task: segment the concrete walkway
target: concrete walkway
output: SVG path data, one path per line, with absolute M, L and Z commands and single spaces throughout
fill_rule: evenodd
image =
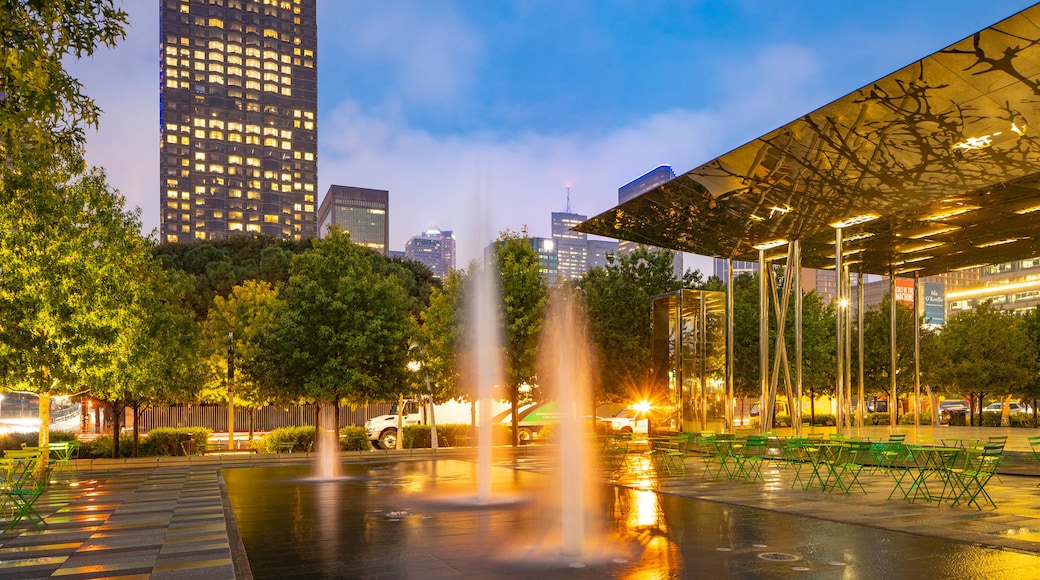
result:
M 0 578 L 251 578 L 250 572 L 222 486 L 221 468 L 302 464 L 314 461 L 307 454 L 283 455 L 236 455 L 181 458 L 77 461 L 74 475 L 59 477 L 36 505 L 49 525 L 41 531 L 24 522 L 9 533 L 0 534 Z M 906 502 L 900 498 L 887 500 L 894 481 L 886 474 L 864 475 L 866 493 L 838 494 L 805 491 L 793 485 L 791 469 L 766 468 L 764 482 L 713 481 L 703 476 L 699 457 L 688 457 L 686 476 L 659 477 L 646 467 L 647 458 L 638 451 L 630 453 L 628 469 L 616 484 L 652 488 L 658 492 L 988 546 L 1040 554 L 1040 466 L 1029 452 L 1026 437 L 1040 432 L 1022 429 L 955 428 L 926 429 L 947 437 L 985 437 L 1006 433 L 1009 437 L 1000 481 L 992 481 L 988 488 L 998 507 L 977 510 L 973 507 Z M 344 462 L 357 462 L 443 458 L 475 458 L 475 449 L 447 449 L 434 454 L 430 450 L 353 452 L 340 455 Z M 548 447 L 534 446 L 518 449 L 496 449 L 496 463 L 538 472 L 546 468 Z M 878 436 L 889 433 L 887 428 L 875 428 Z

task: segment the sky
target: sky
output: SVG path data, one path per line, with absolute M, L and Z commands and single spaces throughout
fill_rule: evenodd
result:
M 456 232 L 460 268 L 505 229 L 549 237 L 552 211 L 566 211 L 569 186 L 571 211 L 592 217 L 617 205 L 617 188 L 663 163 L 681 174 L 1031 5 L 1029 1 L 898 0 L 853 1 L 773 0 L 318 0 L 318 201 L 332 184 L 389 190 L 390 249 L 402 250 L 408 238 L 433 227 Z M 88 130 L 87 161 L 106 170 L 109 183 L 140 211 L 145 235 L 159 227 L 158 0 L 125 0 L 121 7 L 131 15 L 128 36 L 119 46 L 68 66 L 103 110 L 99 131 Z M 710 260 L 688 256 L 686 265 L 710 273 Z

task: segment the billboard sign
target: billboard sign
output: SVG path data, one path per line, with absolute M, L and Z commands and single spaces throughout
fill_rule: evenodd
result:
M 923 300 L 924 306 L 924 320 L 925 324 L 936 325 L 943 325 L 945 321 L 945 291 L 944 284 L 935 282 L 924 282 L 924 286 L 923 290 L 924 294 Z

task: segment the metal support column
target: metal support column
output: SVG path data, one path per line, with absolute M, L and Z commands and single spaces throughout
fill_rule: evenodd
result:
M 863 273 L 859 272 L 857 278 L 858 283 L 857 292 L 858 345 L 857 353 L 858 363 L 858 398 L 859 402 L 857 406 L 858 410 L 858 424 L 861 428 L 865 421 L 866 405 L 865 401 L 864 372 L 864 288 L 864 282 Z
M 761 431 L 763 435 L 772 428 L 766 424 L 767 413 L 769 372 L 768 363 L 769 338 L 768 327 L 769 318 L 768 311 L 768 288 L 771 272 L 767 270 L 767 264 L 764 250 L 759 250 L 759 302 L 760 334 L 759 338 L 760 344 L 760 401 L 759 414 Z
M 793 264 L 787 265 L 790 269 L 789 276 L 795 292 L 795 338 L 796 400 L 791 411 L 792 425 L 796 436 L 801 436 L 802 416 L 802 356 L 803 352 L 802 333 L 803 314 L 802 307 L 801 268 L 800 249 L 800 241 L 792 241 L 792 250 Z
M 847 264 L 843 270 L 841 279 L 843 287 L 842 315 L 844 319 L 843 323 L 845 332 L 844 345 L 844 363 L 845 370 L 844 383 L 846 392 L 845 405 L 843 409 L 844 423 L 845 427 L 851 429 L 853 422 L 851 418 L 852 385 L 851 378 L 851 354 L 852 350 L 851 331 L 852 327 L 851 320 L 851 275 Z
M 914 282 L 913 318 L 914 322 L 914 386 L 915 408 L 915 430 L 920 424 L 920 414 L 921 410 L 920 397 L 920 325 L 921 315 L 920 310 L 922 303 L 920 296 L 920 285 L 919 276 L 915 272 Z
M 844 332 L 843 325 L 845 317 L 842 313 L 843 289 L 842 279 L 843 265 L 843 231 L 839 226 L 835 231 L 835 279 L 836 303 L 837 307 L 835 319 L 836 323 L 836 396 L 837 404 L 836 429 L 838 433 L 842 433 L 843 424 L 842 417 L 842 411 L 844 407 L 844 355 Z
M 897 354 L 896 346 L 897 322 L 896 281 L 894 271 L 889 275 L 890 321 L 890 367 L 889 371 L 890 381 L 890 396 L 889 403 L 890 427 L 894 431 L 897 424 Z
M 726 380 L 727 398 L 725 422 L 726 429 L 732 430 L 733 425 L 734 383 L 734 338 L 733 334 L 734 322 L 734 296 L 733 263 L 731 258 L 727 258 L 727 293 L 726 316 Z

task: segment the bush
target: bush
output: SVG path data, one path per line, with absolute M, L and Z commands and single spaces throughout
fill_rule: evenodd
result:
M 901 425 L 912 425 L 915 423 L 914 418 L 916 413 L 910 412 L 899 415 L 898 422 Z M 921 414 L 919 425 L 932 425 L 932 416 L 930 412 Z
M 80 457 L 85 458 L 112 458 L 113 452 L 113 444 L 111 435 L 105 435 L 94 439 L 84 441 L 80 450 Z M 120 458 L 127 458 L 131 456 L 133 448 L 133 440 L 131 435 L 122 435 L 120 438 Z
M 340 451 L 358 451 L 371 450 L 372 447 L 368 439 L 364 427 L 356 426 L 343 426 L 340 431 Z
M 885 412 L 874 412 L 866 414 L 864 420 L 866 425 L 872 425 L 877 426 L 884 425 L 888 425 L 890 421 L 889 413 Z
M 181 440 L 188 436 L 196 442 L 206 442 L 213 431 L 204 427 L 183 427 L 181 428 L 159 428 L 153 429 L 142 439 L 139 451 L 139 456 L 181 456 L 185 455 Z M 198 450 L 193 452 L 198 455 Z
M 1009 416 L 1009 427 L 1032 427 L 1032 415 L 1025 413 L 1011 413 Z M 1001 426 L 1001 412 L 982 412 L 982 426 L 987 427 L 997 427 Z
M 267 436 L 263 438 L 264 444 L 264 451 L 267 453 L 277 453 L 277 444 L 282 443 L 292 444 L 292 452 L 310 451 L 314 448 L 315 434 L 316 430 L 314 426 L 290 426 L 275 429 L 269 432 Z

